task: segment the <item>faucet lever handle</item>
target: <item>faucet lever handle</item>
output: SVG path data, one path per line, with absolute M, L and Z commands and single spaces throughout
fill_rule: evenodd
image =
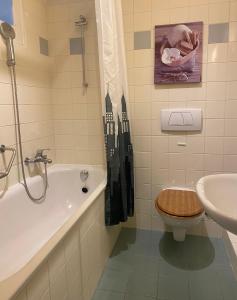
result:
M 36 157 L 43 157 L 44 150 L 45 151 L 50 151 L 50 148 L 43 148 L 41 149 L 37 149 L 36 153 Z

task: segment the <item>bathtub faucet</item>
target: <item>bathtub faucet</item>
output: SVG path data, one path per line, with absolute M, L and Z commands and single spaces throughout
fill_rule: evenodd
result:
M 48 158 L 46 154 L 44 154 L 44 151 L 48 151 L 51 149 L 38 149 L 36 152 L 36 154 L 34 158 L 32 158 L 26 157 L 25 160 L 25 164 L 27 165 L 31 163 L 41 163 L 41 162 L 45 164 L 49 164 L 52 163 L 52 160 Z

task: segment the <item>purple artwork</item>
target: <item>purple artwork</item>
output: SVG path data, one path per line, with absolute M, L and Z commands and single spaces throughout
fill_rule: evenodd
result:
M 202 61 L 203 31 L 203 22 L 195 22 L 193 23 L 176 24 L 166 25 L 160 25 L 155 27 L 155 69 L 154 80 L 155 84 L 186 83 L 201 83 Z

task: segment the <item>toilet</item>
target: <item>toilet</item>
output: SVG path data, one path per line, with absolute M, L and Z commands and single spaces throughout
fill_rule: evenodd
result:
M 155 201 L 155 205 L 157 210 L 164 222 L 172 228 L 174 240 L 179 241 L 184 241 L 185 239 L 187 229 L 198 224 L 203 217 L 204 213 L 204 209 L 197 196 L 196 192 L 192 190 L 180 188 L 168 188 L 161 191 Z

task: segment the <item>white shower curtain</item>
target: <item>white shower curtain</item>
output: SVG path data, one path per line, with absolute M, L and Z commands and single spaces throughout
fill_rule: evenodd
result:
M 121 0 L 95 0 L 98 40 L 102 102 L 105 140 L 107 159 L 107 169 L 108 179 L 105 200 L 105 221 L 107 225 L 114 225 L 127 220 L 128 216 L 132 216 L 134 212 L 134 186 L 133 163 L 133 151 L 130 134 L 130 130 L 129 115 L 127 109 L 128 90 L 124 40 L 122 10 L 121 7 Z

